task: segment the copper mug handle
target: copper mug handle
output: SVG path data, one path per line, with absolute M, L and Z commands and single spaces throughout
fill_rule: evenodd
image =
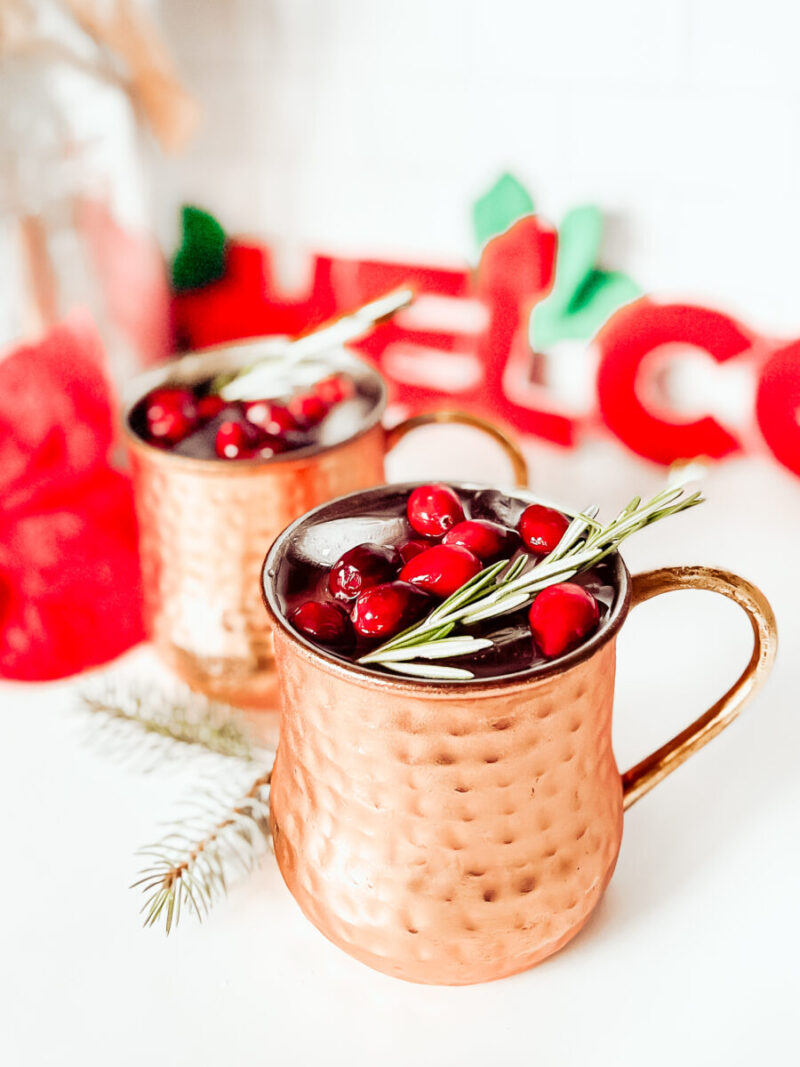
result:
M 750 621 L 754 637 L 753 651 L 748 664 L 738 679 L 720 699 L 690 725 L 658 749 L 623 774 L 623 803 L 625 810 L 730 724 L 765 682 L 775 657 L 778 643 L 776 621 L 771 606 L 759 589 L 741 577 L 726 571 L 700 566 L 658 569 L 633 576 L 631 607 L 663 593 L 684 589 L 710 590 L 729 598 L 741 607 Z
M 446 409 L 419 414 L 406 419 L 386 431 L 387 449 L 390 449 L 409 433 L 421 426 L 436 424 L 456 423 L 476 428 L 489 436 L 499 444 L 512 464 L 515 487 L 528 487 L 528 470 L 526 460 L 519 447 L 505 431 L 492 422 L 463 411 Z

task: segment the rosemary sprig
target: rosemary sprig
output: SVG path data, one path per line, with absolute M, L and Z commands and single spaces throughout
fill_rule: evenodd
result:
M 219 800 L 201 807 L 196 818 L 183 820 L 158 842 L 139 850 L 138 854 L 152 861 L 131 888 L 141 887 L 146 896 L 141 912 L 145 913 L 144 926 L 151 927 L 162 918 L 167 935 L 178 924 L 183 909 L 188 909 L 201 922 L 218 898 L 227 892 L 230 875 L 247 875 L 255 866 L 265 850 L 269 837 L 268 819 L 269 815 L 268 791 L 272 773 L 271 768 L 258 776 L 244 795 L 231 805 L 230 800 Z
M 105 750 L 127 759 L 146 759 L 148 769 L 181 746 L 204 750 L 223 756 L 250 761 L 256 757 L 256 749 L 246 724 L 233 708 L 208 700 L 200 695 L 176 686 L 164 690 L 157 683 L 145 684 L 135 681 L 115 680 L 96 690 L 80 693 L 78 699 L 79 709 L 93 717 L 99 728 L 98 738 Z
M 514 561 L 504 560 L 482 570 L 429 614 L 425 619 L 361 658 L 358 663 L 381 666 L 397 673 L 439 680 L 470 680 L 474 674 L 464 669 L 428 663 L 420 664 L 410 661 L 445 659 L 472 654 L 492 644 L 491 640 L 466 634 L 450 636 L 458 625 L 468 625 L 511 613 L 531 603 L 542 589 L 592 567 L 617 549 L 625 539 L 648 525 L 701 503 L 704 499 L 699 491 L 686 495 L 683 487 L 666 488 L 644 504 L 639 497 L 633 498 L 614 520 L 604 525 L 597 520 L 598 508 L 592 507 L 574 517 L 556 548 L 538 563 L 522 555 Z
M 212 384 L 212 392 L 217 392 L 227 401 L 252 399 L 282 395 L 298 385 L 310 385 L 332 371 L 331 352 L 371 331 L 378 324 L 389 320 L 394 314 L 410 305 L 414 298 L 414 290 L 406 285 L 386 293 L 348 314 L 339 317 L 276 349 L 273 342 L 271 350 L 263 352 L 258 360 L 236 372 L 218 377 Z M 242 349 L 256 349 L 265 347 L 261 340 L 242 343 Z M 327 360 L 318 358 L 327 352 Z

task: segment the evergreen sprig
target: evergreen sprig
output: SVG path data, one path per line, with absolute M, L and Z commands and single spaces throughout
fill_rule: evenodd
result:
M 80 693 L 78 699 L 79 709 L 93 716 L 98 728 L 98 739 L 104 750 L 120 758 L 145 760 L 148 769 L 184 746 L 250 762 L 256 757 L 257 751 L 246 724 L 236 710 L 178 686 L 162 688 L 156 683 L 117 679 L 96 690 Z
M 568 579 L 594 566 L 617 549 L 625 539 L 648 525 L 701 503 L 704 499 L 699 491 L 686 495 L 682 487 L 665 489 L 643 504 L 640 497 L 633 498 L 614 520 L 604 525 L 597 521 L 598 507 L 592 507 L 574 517 L 555 549 L 538 562 L 523 554 L 513 561 L 503 560 L 483 569 L 435 609 L 423 620 L 359 659 L 360 664 L 379 666 L 394 672 L 427 679 L 451 681 L 470 680 L 475 676 L 469 670 L 416 660 L 428 661 L 469 655 L 491 646 L 491 638 L 477 638 L 467 634 L 454 634 L 455 627 L 473 624 L 511 613 L 529 605 L 543 588 Z
M 268 800 L 272 754 L 256 745 L 244 720 L 236 710 L 174 684 L 163 688 L 156 682 L 147 683 L 119 677 L 100 688 L 80 694 L 79 705 L 98 727 L 103 749 L 123 758 L 149 758 L 144 770 L 180 750 L 209 753 L 240 763 L 262 764 L 262 769 L 245 793 L 223 788 L 222 792 L 201 791 L 161 839 L 136 853 L 150 861 L 133 885 L 144 890 L 145 927 L 162 921 L 168 934 L 186 910 L 202 920 L 219 897 L 226 892 L 234 878 L 249 873 L 257 864 L 269 841 Z
M 151 861 L 130 888 L 141 888 L 146 896 L 141 911 L 145 914 L 144 925 L 150 928 L 162 918 L 167 935 L 178 924 L 183 910 L 188 910 L 201 922 L 218 898 L 227 892 L 230 877 L 247 875 L 255 866 L 266 848 L 269 837 L 269 810 L 268 793 L 272 772 L 270 768 L 258 776 L 244 795 L 237 799 L 208 797 L 205 802 L 197 804 L 194 814 L 181 820 L 158 842 L 140 849 L 137 854 Z

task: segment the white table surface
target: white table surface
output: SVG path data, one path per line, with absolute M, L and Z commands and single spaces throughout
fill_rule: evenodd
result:
M 739 721 L 629 811 L 616 875 L 592 922 L 567 948 L 534 971 L 493 984 L 456 989 L 415 986 L 372 972 L 328 943 L 301 915 L 269 855 L 249 881 L 236 887 L 201 927 L 188 918 L 172 936 L 140 928 L 137 893 L 127 888 L 139 867 L 133 850 L 152 839 L 198 782 L 221 773 L 218 763 L 180 761 L 146 775 L 95 750 L 72 707 L 85 678 L 45 685 L 0 684 L 0 1062 L 8 1067 L 161 1065 L 316 1064 L 448 1065 L 529 1064 L 792 1064 L 800 1062 L 797 1004 L 800 987 L 800 680 L 799 481 L 765 459 L 735 460 L 713 471 L 705 483 L 709 504 L 638 535 L 624 553 L 632 570 L 674 563 L 702 562 L 735 569 L 759 584 L 774 604 L 783 646 L 773 677 Z M 733 605 L 707 593 L 659 597 L 636 611 L 620 634 L 615 739 L 620 767 L 633 763 L 707 706 L 739 672 L 749 653 L 749 627 Z M 608 510 L 659 485 L 662 473 L 602 443 L 577 455 L 531 446 L 532 482 L 542 492 L 578 504 L 598 500 Z M 430 430 L 401 445 L 390 464 L 390 477 L 430 477 L 432 449 L 438 476 L 496 479 L 500 460 L 465 431 Z M 143 675 L 155 668 L 149 648 L 126 656 L 127 665 Z

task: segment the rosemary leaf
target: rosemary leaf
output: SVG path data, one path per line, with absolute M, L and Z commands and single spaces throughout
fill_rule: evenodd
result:
M 494 617 L 512 612 L 530 601 L 530 595 L 526 592 L 520 592 L 491 604 L 483 609 L 465 616 L 460 621 L 467 626 Z M 493 643 L 489 640 L 488 644 Z
M 470 672 L 463 669 L 444 666 L 437 666 L 425 664 L 405 663 L 385 663 L 387 669 L 400 673 L 433 680 L 471 680 L 475 676 Z
M 492 645 L 491 640 L 467 636 L 441 639 L 418 645 L 382 652 L 379 662 L 385 664 L 394 663 L 417 658 L 428 659 L 433 659 L 455 657 L 475 653 Z M 372 658 L 368 655 L 361 658 L 360 663 L 370 663 Z
M 502 584 L 506 584 L 515 578 L 520 575 L 530 561 L 525 555 L 520 555 L 511 565 L 508 570 L 503 576 L 502 580 Z

